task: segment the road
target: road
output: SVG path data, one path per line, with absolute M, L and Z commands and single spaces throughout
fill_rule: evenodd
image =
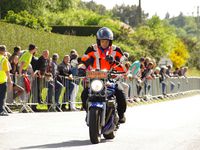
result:
M 0 150 L 29 150 L 42 149 L 44 150 L 49 149 L 51 150 L 56 149 L 79 150 L 77 149 L 86 150 L 104 150 L 102 149 L 111 150 L 200 150 L 200 95 L 194 95 L 196 96 L 187 97 L 176 100 L 167 101 L 159 103 L 129 107 L 126 112 L 127 122 L 120 126 L 115 139 L 107 141 L 103 139 L 101 144 L 90 144 L 88 129 L 84 121 L 85 117 L 85 112 L 43 113 L 15 113 L 8 116 L 0 117 Z

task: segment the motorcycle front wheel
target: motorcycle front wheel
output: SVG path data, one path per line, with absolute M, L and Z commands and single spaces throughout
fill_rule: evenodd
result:
M 100 142 L 101 140 L 101 110 L 97 108 L 90 108 L 89 113 L 89 129 L 90 139 L 91 143 L 96 144 Z

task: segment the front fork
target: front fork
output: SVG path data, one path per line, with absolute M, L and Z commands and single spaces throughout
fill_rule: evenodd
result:
M 106 102 L 88 102 L 88 109 L 87 114 L 87 118 L 86 122 L 87 120 L 87 125 L 89 125 L 90 110 L 90 108 L 96 108 L 101 110 L 101 126 L 104 126 L 105 125 L 106 113 Z

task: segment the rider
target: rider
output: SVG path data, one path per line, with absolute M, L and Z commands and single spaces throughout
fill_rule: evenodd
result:
M 113 38 L 113 33 L 110 29 L 106 27 L 101 27 L 97 32 L 96 36 L 97 40 L 97 44 L 91 45 L 86 51 L 83 57 L 82 56 L 82 61 L 83 63 L 79 69 L 79 73 L 85 72 L 84 71 L 88 68 L 86 67 L 90 67 L 93 69 L 102 70 L 107 69 L 105 70 L 110 70 L 114 65 L 115 67 L 115 62 L 119 62 L 124 60 L 124 58 L 123 53 L 120 48 L 112 44 Z M 117 86 L 115 94 L 118 106 L 117 108 L 119 117 L 119 123 L 125 123 L 125 118 L 124 114 L 127 106 L 126 103 L 125 95 L 123 89 L 121 86 Z M 86 111 L 86 102 L 88 98 L 88 88 L 85 88 L 82 93 L 81 96 L 83 107 Z

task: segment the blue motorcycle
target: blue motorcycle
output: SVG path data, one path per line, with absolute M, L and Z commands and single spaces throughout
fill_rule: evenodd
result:
M 89 97 L 87 101 L 87 112 L 86 121 L 89 128 L 89 132 L 90 138 L 91 143 L 96 144 L 100 142 L 101 141 L 101 137 L 102 133 L 104 137 L 106 139 L 111 139 L 115 138 L 116 132 L 119 126 L 118 121 L 119 119 L 117 111 L 117 106 L 115 94 L 116 89 L 117 85 L 116 81 L 117 82 L 116 78 L 114 79 L 113 80 L 113 76 L 117 76 L 118 73 L 111 71 L 112 72 L 100 71 L 90 71 L 86 73 L 86 78 L 88 79 L 89 83 Z

